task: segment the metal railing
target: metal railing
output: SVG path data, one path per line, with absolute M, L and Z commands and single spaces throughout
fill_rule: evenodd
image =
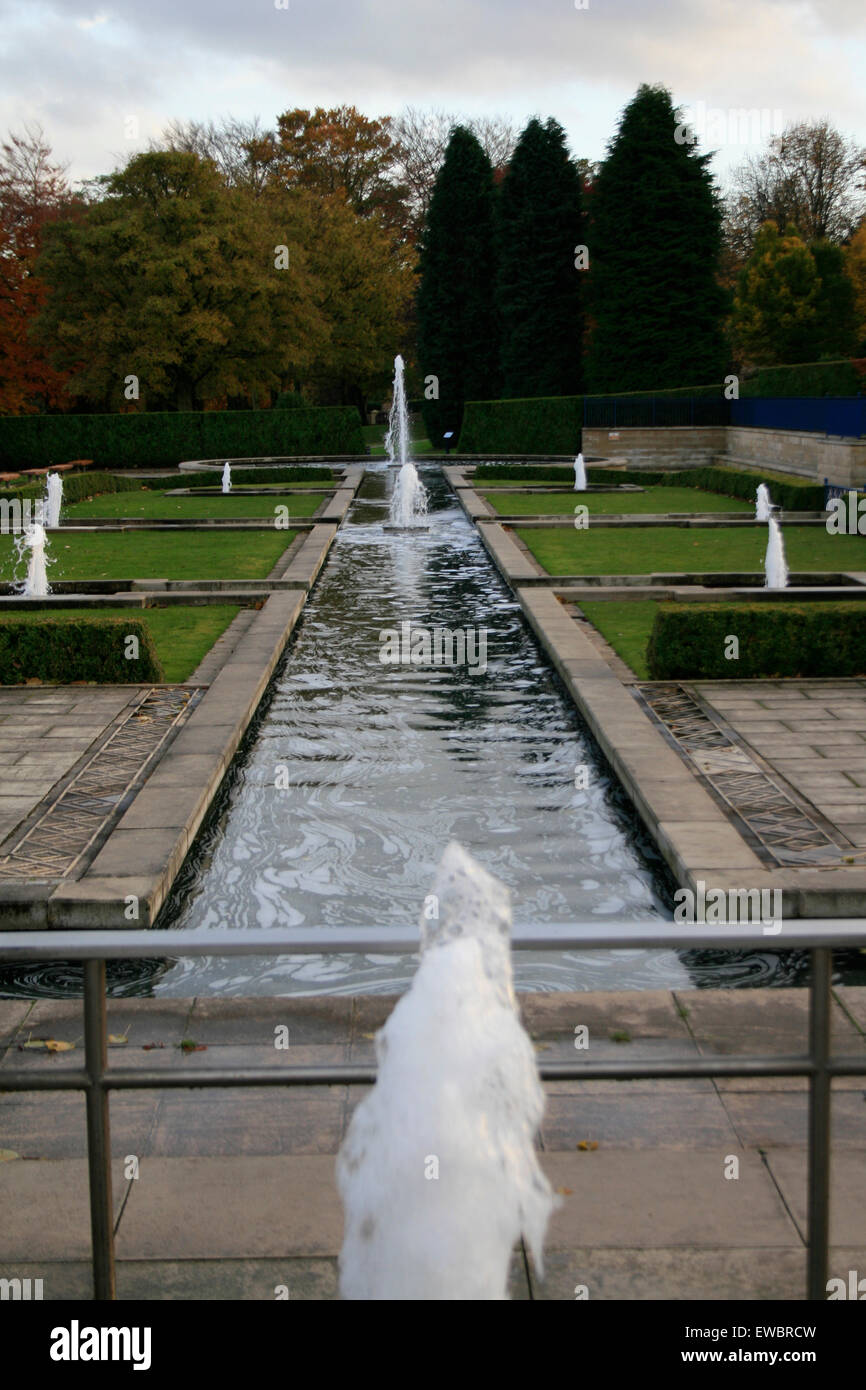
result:
M 94 1295 L 99 1300 L 115 1299 L 115 1266 L 109 1108 L 109 1091 L 216 1087 L 369 1084 L 375 1081 L 376 1067 L 358 1064 L 275 1068 L 177 1067 L 170 1071 L 107 1067 L 106 960 L 309 954 L 410 954 L 418 950 L 418 932 L 402 928 L 328 928 L 208 931 L 56 931 L 0 933 L 0 962 L 84 961 L 84 1066 L 51 1072 L 0 1065 L 0 1092 L 79 1090 L 85 1092 Z M 750 949 L 755 947 L 811 951 L 809 1046 L 805 1054 L 588 1062 L 548 1062 L 538 1065 L 542 1080 L 635 1080 L 737 1077 L 805 1077 L 809 1079 L 807 1297 L 812 1300 L 826 1299 L 829 1235 L 831 1081 L 834 1077 L 866 1076 L 866 1056 L 831 1056 L 832 951 L 866 945 L 866 919 L 802 919 L 786 922 L 780 935 L 768 935 L 754 923 L 709 926 L 701 922 L 678 928 L 662 921 L 577 923 L 515 928 L 511 943 L 516 950 Z
M 730 421 L 731 426 L 816 433 L 837 437 L 862 437 L 866 432 L 866 397 L 743 397 L 731 402 Z

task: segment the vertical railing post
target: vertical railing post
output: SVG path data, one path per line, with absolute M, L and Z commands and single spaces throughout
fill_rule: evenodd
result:
M 814 1069 L 810 1078 L 808 1152 L 808 1255 L 807 1298 L 813 1301 L 825 1301 L 827 1295 L 829 1230 L 831 1082 L 827 1069 L 830 1052 L 832 950 L 821 946 L 812 950 L 810 997 L 809 1050 Z
M 107 1063 L 106 1004 L 106 975 L 105 960 L 85 961 L 84 992 L 85 1064 L 89 1082 L 86 1101 L 93 1279 L 95 1300 L 108 1301 L 115 1299 L 115 1278 L 111 1157 L 108 1090 L 104 1084 L 104 1075 Z

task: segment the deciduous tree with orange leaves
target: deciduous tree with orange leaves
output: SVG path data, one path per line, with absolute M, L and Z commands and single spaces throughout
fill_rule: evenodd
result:
M 58 370 L 50 363 L 45 346 L 34 340 L 30 330 L 46 304 L 50 289 L 35 270 L 45 227 L 60 216 L 74 217 L 78 201 L 71 195 L 61 166 L 52 161 L 52 152 L 39 126 L 26 126 L 22 134 L 12 133 L 0 147 L 0 414 L 34 413 L 72 403 L 63 390 L 69 374 Z

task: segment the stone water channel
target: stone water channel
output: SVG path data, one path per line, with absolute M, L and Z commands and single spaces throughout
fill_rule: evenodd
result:
M 567 921 L 594 917 L 671 919 L 672 883 L 626 797 L 610 774 L 437 466 L 420 469 L 429 496 L 429 530 L 403 534 L 384 531 L 396 470 L 373 464 L 346 520 L 256 720 L 159 921 L 160 926 L 207 928 L 411 923 L 416 920 L 443 848 L 454 837 L 511 887 L 516 923 Z M 398 992 L 408 985 L 415 966 L 411 956 L 302 957 L 164 962 L 116 980 L 111 992 L 182 996 Z M 804 969 L 799 956 L 763 950 L 741 955 L 661 951 L 516 954 L 516 981 L 521 990 L 606 990 L 794 983 Z M 379 633 L 405 623 L 428 628 L 475 628 L 487 631 L 487 669 L 383 665 Z

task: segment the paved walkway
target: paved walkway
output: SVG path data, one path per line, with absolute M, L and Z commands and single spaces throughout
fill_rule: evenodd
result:
M 590 1298 L 791 1299 L 804 1296 L 806 1083 L 790 1079 L 698 1081 L 550 1083 L 539 1145 L 541 1160 L 563 1202 L 550 1224 L 544 1280 L 518 1250 L 513 1266 L 512 1297 L 571 1300 L 577 1284 L 587 1285 Z M 127 1298 L 265 1298 L 285 1284 L 293 1299 L 334 1298 L 343 1219 L 334 1181 L 334 1157 L 363 1088 L 340 1087 L 121 1093 L 111 1101 L 120 1296 Z M 373 1035 L 394 1004 L 389 997 L 295 999 L 120 999 L 109 1003 L 110 1062 L 126 1066 L 313 1064 L 373 1060 Z M 589 1028 L 589 1060 L 803 1051 L 806 1043 L 807 992 L 749 990 L 523 995 L 520 1004 L 541 1060 L 574 1059 L 575 1026 Z M 43 1278 L 46 1298 L 89 1297 L 89 1237 L 83 1101 L 78 1095 L 25 1093 L 0 1096 L 0 1147 L 20 1156 L 0 1162 L 0 1276 Z M 862 1199 L 866 1133 L 864 1078 L 846 1078 L 834 1086 L 831 1274 L 866 1268 L 866 1209 Z M 80 1002 L 0 1002 L 1 1076 L 8 1065 L 58 1069 L 80 1062 L 82 1027 Z M 866 989 L 839 988 L 833 1006 L 834 1051 L 862 1056 L 866 1047 Z M 18 1047 L 41 1038 L 70 1042 L 74 1049 L 47 1057 L 44 1050 Z M 290 1048 L 276 1051 L 273 1032 L 279 1023 L 289 1026 Z M 138 1160 L 138 1179 L 123 1176 L 131 1156 Z M 182 1052 L 184 1038 L 205 1050 Z M 725 1178 L 735 1157 L 740 1177 Z

